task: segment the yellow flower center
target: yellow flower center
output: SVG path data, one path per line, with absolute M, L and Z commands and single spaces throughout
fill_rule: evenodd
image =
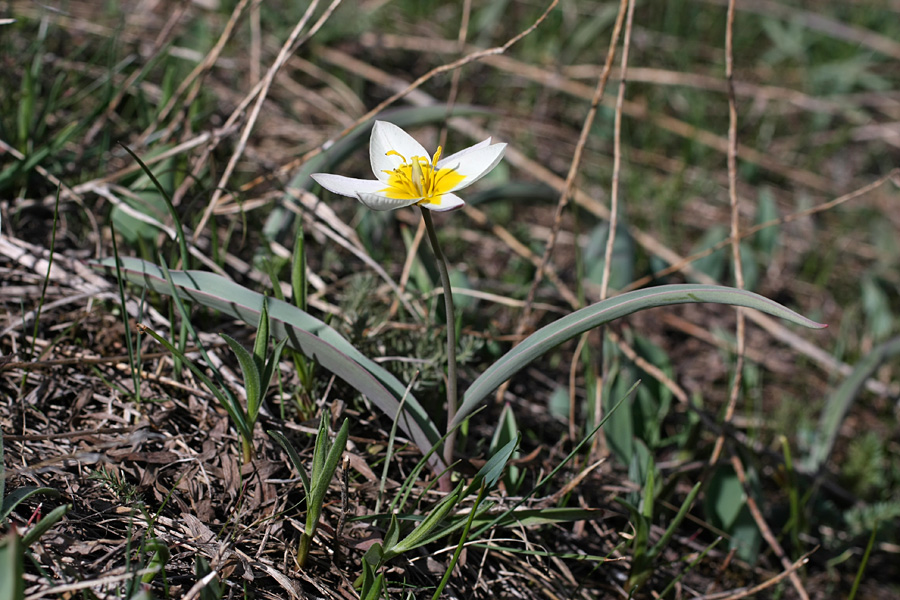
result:
M 465 178 L 453 168 L 436 169 L 434 165 L 438 162 L 443 149 L 439 146 L 431 160 L 427 157 L 412 156 L 409 160 L 394 150 L 388 151 L 385 155 L 398 157 L 404 162 L 392 171 L 383 171 L 389 175 L 388 187 L 379 191 L 389 198 L 402 199 L 421 199 L 415 204 L 424 204 L 431 203 L 440 204 L 440 197 L 451 190 Z

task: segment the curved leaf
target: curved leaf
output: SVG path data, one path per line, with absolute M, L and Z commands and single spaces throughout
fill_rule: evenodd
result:
M 664 285 L 627 293 L 594 304 L 564 317 L 544 327 L 531 335 L 498 360 L 473 382 L 464 395 L 463 402 L 450 426 L 454 427 L 469 415 L 486 396 L 521 369 L 545 353 L 568 340 L 591 329 L 640 310 L 676 304 L 710 302 L 752 308 L 809 328 L 822 328 L 827 326 L 810 320 L 771 300 L 747 291 L 721 286 L 691 284 Z
M 18 488 L 2 499 L 2 505 L 0 505 L 0 523 L 4 522 L 11 512 L 15 509 L 17 505 L 34 495 L 41 494 L 53 497 L 58 497 L 62 494 L 59 490 L 47 487 L 26 486 Z
M 840 387 L 829 395 L 822 412 L 818 428 L 812 443 L 809 455 L 803 463 L 803 469 L 809 472 L 815 472 L 826 462 L 832 451 L 837 438 L 838 432 L 851 405 L 868 379 L 885 361 L 900 354 L 900 335 L 876 347 L 857 363 L 853 371 L 845 380 Z
M 47 532 L 51 528 L 72 508 L 72 504 L 66 504 L 55 508 L 49 513 L 38 521 L 34 526 L 27 531 L 22 539 L 22 543 L 25 548 L 28 548 Z
M 262 389 L 259 368 L 252 354 L 248 351 L 236 340 L 226 334 L 220 334 L 238 359 L 242 371 L 245 391 L 247 398 L 247 418 L 251 429 L 256 420 L 258 414 L 262 395 L 266 392 Z
M 400 402 L 407 389 L 393 375 L 365 356 L 338 333 L 323 322 L 294 306 L 282 301 L 265 297 L 221 276 L 207 272 L 170 270 L 172 280 L 181 297 L 220 311 L 251 325 L 257 325 L 264 300 L 267 302 L 272 334 L 279 339 L 287 338 L 291 347 L 314 359 L 319 365 L 335 374 L 368 398 L 391 419 L 397 418 Z M 440 434 L 424 409 L 413 396 L 407 394 L 399 424 L 424 454 L 440 440 Z M 137 258 L 120 258 L 122 276 L 129 281 L 169 296 L 171 290 L 160 267 Z M 115 258 L 109 258 L 91 263 L 93 267 L 115 276 Z

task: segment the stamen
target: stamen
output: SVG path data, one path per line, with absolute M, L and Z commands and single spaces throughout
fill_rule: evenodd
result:
M 419 157 L 413 157 L 411 164 L 411 177 L 412 183 L 416 190 L 417 194 L 421 196 L 424 195 L 423 181 L 424 177 L 421 163 Z
M 394 150 L 390 150 L 385 153 L 385 156 L 395 156 L 400 157 L 404 164 L 408 163 L 405 157 L 398 152 Z

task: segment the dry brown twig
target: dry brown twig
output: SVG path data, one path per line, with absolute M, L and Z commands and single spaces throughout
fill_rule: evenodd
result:
M 740 246 L 739 205 L 737 190 L 737 115 L 734 89 L 733 58 L 733 34 L 735 3 L 731 0 L 728 5 L 725 40 L 726 78 L 728 89 L 728 108 L 729 116 L 727 166 L 729 186 L 729 200 L 731 212 L 731 238 L 732 260 L 735 273 L 735 284 L 738 289 L 744 289 L 744 280 Z M 736 359 L 734 375 L 724 418 L 725 423 L 729 423 L 733 417 L 740 391 L 745 353 L 746 338 L 745 331 L 745 314 L 743 309 L 736 308 Z M 709 462 L 711 466 L 718 462 L 725 438 L 723 433 L 717 437 Z
M 547 267 L 555 247 L 557 238 L 561 225 L 562 214 L 569 202 L 581 162 L 584 149 L 609 77 L 628 3 L 628 0 L 621 0 L 619 9 L 608 48 L 603 71 L 598 81 L 591 99 L 591 103 L 582 126 L 581 132 L 569 170 L 558 199 L 550 234 L 537 267 L 526 298 L 525 307 L 519 318 L 515 332 L 516 337 L 520 336 L 528 329 L 531 315 L 531 308 L 537 289 L 545 276 Z M 501 402 L 510 384 L 509 380 L 500 386 L 495 395 L 496 401 Z M 577 300 L 572 309 L 580 308 L 580 304 Z M 575 418 L 573 413 L 570 418 Z
M 140 140 L 145 140 L 171 113 L 178 102 L 186 92 L 190 91 L 182 103 L 185 107 L 190 106 L 196 98 L 201 88 L 200 84 L 202 79 L 210 70 L 220 57 L 223 49 L 231 37 L 237 23 L 247 7 L 249 0 L 240 0 L 233 10 L 216 43 L 204 58 L 180 84 L 169 100 L 156 117 L 153 122 L 140 136 Z M 164 137 L 168 138 L 175 127 L 175 123 L 171 123 Z
M 621 75 L 615 110 L 614 123 L 614 159 L 610 199 L 610 214 L 607 238 L 604 254 L 604 265 L 601 282 L 600 301 L 606 299 L 608 293 L 614 245 L 618 223 L 619 201 L 619 184 L 621 169 L 621 144 L 622 110 L 625 99 L 625 92 L 627 84 L 627 73 L 635 0 L 629 0 L 621 64 Z M 603 397 L 603 390 L 608 374 L 605 370 L 601 372 L 601 380 L 597 382 L 597 391 L 595 395 L 594 414 L 597 421 L 602 413 Z M 592 441 L 591 450 L 591 456 L 596 457 L 599 449 L 600 440 L 599 436 Z M 661 374 L 661 370 L 655 369 L 649 372 L 654 376 Z M 625 345 L 624 340 L 619 340 L 619 346 Z
M 739 203 L 737 192 L 737 114 L 734 88 L 733 53 L 733 35 L 735 12 L 735 0 L 729 0 L 726 21 L 725 49 L 726 57 L 726 78 L 728 85 L 729 127 L 728 133 L 729 147 L 727 159 L 731 221 L 732 256 L 735 274 L 735 284 L 738 289 L 744 289 L 744 280 L 740 246 Z M 739 480 L 745 491 L 746 503 L 765 540 L 781 562 L 794 588 L 803 600 L 808 600 L 808 595 L 803 584 L 765 520 L 754 499 L 748 490 L 744 468 L 740 458 L 737 454 L 732 454 L 731 461 Z M 733 419 L 740 393 L 745 353 L 746 338 L 745 325 L 745 310 L 736 308 L 736 354 L 735 369 L 724 421 L 727 425 Z M 709 462 L 711 466 L 718 462 L 725 440 L 724 432 L 717 437 Z
M 193 238 L 195 243 L 203 231 L 227 185 L 234 170 L 243 153 L 250 135 L 257 120 L 269 90 L 276 76 L 291 54 L 301 45 L 310 39 L 325 23 L 342 0 L 333 0 L 324 12 L 305 34 L 301 35 L 319 4 L 319 0 L 313 0 L 286 40 L 274 62 L 261 82 L 260 92 L 256 96 L 256 101 L 245 123 L 236 147 L 196 228 Z

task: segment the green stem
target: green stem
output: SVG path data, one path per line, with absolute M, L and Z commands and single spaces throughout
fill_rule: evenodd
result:
M 456 322 L 450 280 L 445 257 L 442 252 L 436 233 L 430 211 L 424 207 L 420 207 L 442 282 L 447 326 L 447 353 L 448 357 L 447 374 L 447 425 L 453 421 L 457 411 L 457 370 L 456 347 Z M 452 462 L 456 436 L 456 429 L 448 433 L 445 443 L 444 452 L 445 463 L 449 466 Z
M 254 453 L 251 439 L 246 437 L 242 436 L 242 452 L 243 464 L 249 464 L 252 462 Z
M 458 561 L 462 551 L 468 538 L 469 532 L 478 509 L 486 494 L 487 488 L 484 481 L 482 481 L 481 489 L 468 517 L 458 544 L 450 563 L 447 568 L 438 587 L 433 595 L 432 600 L 438 600 L 444 588 L 449 580 L 450 576 Z

